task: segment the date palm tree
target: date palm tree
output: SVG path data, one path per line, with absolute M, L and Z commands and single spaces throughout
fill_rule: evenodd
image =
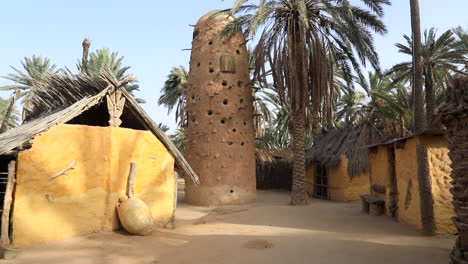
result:
M 0 76 L 3 78 L 12 81 L 14 84 L 9 85 L 0 87 L 0 90 L 19 90 L 20 92 L 17 98 L 23 98 L 22 103 L 26 102 L 34 94 L 31 91 L 36 83 L 43 81 L 47 76 L 48 73 L 52 73 L 57 71 L 57 66 L 51 63 L 50 59 L 46 57 L 38 56 L 34 55 L 31 57 L 25 57 L 21 63 L 24 71 L 12 66 L 9 67 L 16 73 L 11 73 L 6 76 Z
M 88 58 L 86 60 L 85 53 L 90 49 L 88 45 L 86 51 L 84 45 L 84 52 L 82 60 L 78 60 L 77 67 L 80 72 L 87 74 L 92 77 L 99 78 L 101 69 L 105 68 L 109 70 L 118 80 L 124 79 L 130 75 L 126 72 L 132 67 L 123 65 L 124 56 L 119 56 L 118 52 L 111 52 L 111 50 L 107 48 L 100 49 L 90 53 Z M 125 86 L 126 90 L 133 95 L 135 91 L 139 91 L 139 87 L 137 79 L 135 80 Z M 146 101 L 140 98 L 135 98 L 139 103 L 143 103 Z
M 349 0 L 259 0 L 257 4 L 246 4 L 248 0 L 236 0 L 232 8 L 221 13 L 237 17 L 226 27 L 222 36 L 227 37 L 243 29 L 248 38 L 253 38 L 260 32 L 258 44 L 255 49 L 256 59 L 255 76 L 260 76 L 267 68 L 271 69 L 274 86 L 280 90 L 280 99 L 290 101 L 292 116 L 292 132 L 294 157 L 293 168 L 293 183 L 290 204 L 297 205 L 307 204 L 309 200 L 305 186 L 305 156 L 306 112 L 311 113 L 315 121 L 322 120 L 328 122 L 332 122 L 331 105 L 332 107 L 333 70 L 338 63 L 346 76 L 350 76 L 352 67 L 360 73 L 359 61 L 364 64 L 368 61 L 374 68 L 379 69 L 379 59 L 374 47 L 372 32 L 384 34 L 387 30 L 381 19 L 384 5 L 390 4 L 390 0 L 362 0 L 366 7 L 352 6 Z M 261 81 L 266 82 L 265 78 Z
M 0 98 L 0 122 L 2 126 L 2 128 L 0 128 L 0 133 L 1 133 L 10 128 L 16 127 L 19 123 L 20 119 L 19 113 L 14 104 L 11 104 L 13 99 L 15 95 L 14 94 L 10 100 L 5 100 L 7 99 Z
M 189 72 L 182 66 L 172 68 L 161 90 L 161 95 L 158 100 L 158 105 L 164 105 L 168 110 L 168 114 L 171 113 L 174 108 L 176 109 L 175 118 L 180 127 L 185 127 L 187 123 L 185 122 L 187 121 L 185 109 L 186 105 L 186 100 L 185 96 L 187 81 Z
M 462 43 L 457 40 L 451 30 L 448 30 L 437 38 L 437 31 L 434 27 L 428 30 L 425 30 L 422 45 L 422 68 L 426 99 L 426 110 L 427 114 L 426 118 L 428 123 L 432 121 L 437 104 L 436 94 L 438 89 L 442 89 L 450 76 L 454 73 L 467 74 L 459 69 L 467 62 L 466 57 L 466 50 L 463 49 Z M 397 64 L 390 69 L 389 74 L 396 73 L 398 81 L 403 79 L 412 80 L 413 72 L 413 63 L 410 61 Z M 413 51 L 413 41 L 408 35 L 403 35 L 407 43 L 406 45 L 399 43 L 395 44 L 399 52 L 408 55 L 412 55 Z

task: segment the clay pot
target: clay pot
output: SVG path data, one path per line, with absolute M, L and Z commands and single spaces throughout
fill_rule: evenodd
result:
M 122 225 L 127 232 L 134 235 L 142 235 L 142 236 L 151 234 L 153 230 L 153 218 L 151 212 L 146 204 L 141 200 L 136 198 L 132 198 L 122 197 L 119 201 L 117 208 L 119 218 Z

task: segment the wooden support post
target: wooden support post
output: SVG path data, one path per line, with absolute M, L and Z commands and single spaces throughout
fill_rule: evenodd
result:
M 0 239 L 2 246 L 7 247 L 11 245 L 9 230 L 10 216 L 11 206 L 13 198 L 13 192 L 16 180 L 15 176 L 16 172 L 16 161 L 11 161 L 8 166 L 8 177 L 3 208 L 2 214 L 1 225 L 1 234 Z
M 128 198 L 133 198 L 134 196 L 134 184 L 136 176 L 136 171 L 137 165 L 135 162 L 131 162 L 130 165 L 130 170 L 127 183 L 127 194 Z

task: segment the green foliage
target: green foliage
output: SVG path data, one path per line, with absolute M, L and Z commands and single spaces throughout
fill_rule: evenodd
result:
M 43 81 L 49 73 L 57 72 L 57 66 L 51 63 L 50 59 L 39 56 L 34 55 L 30 58 L 26 57 L 21 62 L 24 72 L 17 68 L 10 66 L 14 73 L 11 73 L 6 76 L 0 76 L 3 78 L 11 81 L 15 84 L 0 87 L 0 90 L 20 90 L 19 98 L 23 97 L 23 102 L 27 101 L 32 95 L 31 91 L 36 83 Z
M 168 130 L 169 131 L 170 128 L 166 125 L 162 123 L 159 123 L 158 126 L 165 134 Z
M 184 149 L 184 145 L 186 133 L 185 128 L 182 127 L 177 129 L 175 134 L 171 137 L 172 141 L 174 144 L 178 149 L 178 150 L 182 152 Z
M 168 108 L 168 115 L 175 107 L 176 111 L 175 117 L 176 121 L 181 127 L 185 127 L 187 120 L 185 108 L 186 106 L 186 100 L 185 95 L 188 76 L 188 71 L 182 66 L 172 68 L 161 90 L 161 95 L 158 100 L 158 105 L 162 105 Z
M 18 126 L 18 125 L 20 121 L 20 116 L 19 112 L 16 107 L 17 106 L 13 106 L 13 110 L 7 122 L 7 129 L 12 128 Z M 7 99 L 0 98 L 0 125 L 2 124 L 5 118 L 5 114 L 7 113 L 9 105 L 10 105 L 11 99 L 7 100 Z
M 131 75 L 126 72 L 132 67 L 130 66 L 124 66 L 123 64 L 124 56 L 119 56 L 118 52 L 111 52 L 109 48 L 104 48 L 90 53 L 89 57 L 84 64 L 82 60 L 78 60 L 77 67 L 79 71 L 95 78 L 99 78 L 101 69 L 105 68 L 109 70 L 118 80 L 122 80 Z M 125 86 L 126 90 L 133 95 L 134 91 L 139 91 L 138 81 L 133 81 Z M 144 103 L 145 101 L 139 97 L 135 99 L 140 103 Z

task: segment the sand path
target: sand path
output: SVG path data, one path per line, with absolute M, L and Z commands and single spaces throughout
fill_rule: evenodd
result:
M 207 208 L 195 207 L 180 203 L 177 214 L 177 226 L 175 230 L 160 229 L 151 236 L 143 237 L 129 236 L 120 232 L 104 232 L 70 239 L 46 245 L 23 248 L 17 259 L 5 263 L 63 264 L 88 263 L 110 264 L 201 263 L 205 264 L 244 263 L 277 263 L 338 264 L 343 263 L 368 264 L 413 264 L 418 263 L 433 264 L 448 263 L 448 255 L 455 237 L 449 236 L 425 237 L 407 226 L 398 223 L 387 217 L 373 217 L 360 213 L 360 203 L 338 203 L 313 199 L 308 207 L 296 207 L 288 206 L 289 196 L 286 192 L 259 191 L 257 204 L 247 206 L 232 206 L 217 208 Z

